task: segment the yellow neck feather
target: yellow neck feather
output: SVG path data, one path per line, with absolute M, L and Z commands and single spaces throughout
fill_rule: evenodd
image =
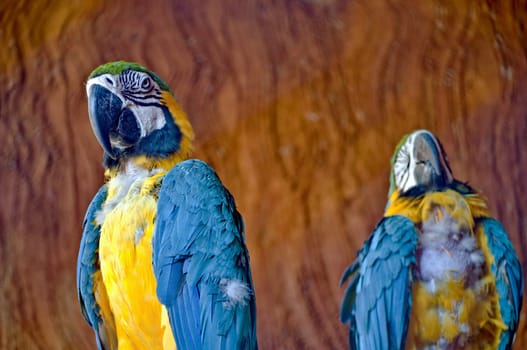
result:
M 422 217 L 424 206 L 431 205 L 432 202 L 448 205 L 449 204 L 441 202 L 446 201 L 459 197 L 463 199 L 467 203 L 473 218 L 489 217 L 490 215 L 485 199 L 481 195 L 477 194 L 466 195 L 464 196 L 452 190 L 449 189 L 445 191 L 429 193 L 416 197 L 401 197 L 399 190 L 394 191 L 390 198 L 390 204 L 386 209 L 385 216 L 402 215 L 407 217 L 414 222 L 422 222 L 423 218 Z M 427 209 L 425 212 L 429 212 Z

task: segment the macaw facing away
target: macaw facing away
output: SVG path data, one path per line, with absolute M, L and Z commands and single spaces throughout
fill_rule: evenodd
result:
M 404 137 L 393 154 L 388 205 L 383 218 L 358 253 L 356 261 L 345 270 L 341 283 L 350 280 L 342 302 L 340 314 L 342 322 L 350 322 L 349 340 L 351 349 L 480 349 L 511 349 L 518 323 L 523 293 L 523 277 L 520 264 L 509 239 L 501 224 L 490 216 L 485 199 L 471 187 L 454 179 L 439 141 L 427 130 L 418 130 Z
M 219 349 L 257 349 L 255 299 L 242 218 L 236 209 L 234 200 L 212 169 L 200 160 L 188 160 L 193 133 L 190 123 L 167 85 L 156 75 L 138 64 L 119 61 L 105 64 L 95 69 L 86 81 L 90 121 L 95 134 L 104 151 L 104 163 L 107 181 L 94 197 L 86 213 L 77 266 L 77 287 L 82 313 L 94 331 L 99 349 L 177 349 Z

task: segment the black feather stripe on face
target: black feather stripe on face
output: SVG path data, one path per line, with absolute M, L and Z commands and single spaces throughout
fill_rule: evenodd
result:
M 126 70 L 120 74 L 118 78 L 121 88 L 121 92 L 124 97 L 141 106 L 154 106 L 161 107 L 161 90 L 157 84 L 147 73 L 130 70 Z

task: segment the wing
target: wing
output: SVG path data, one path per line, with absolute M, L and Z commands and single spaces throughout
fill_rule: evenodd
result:
M 253 285 L 249 265 L 249 258 L 245 243 L 243 223 L 240 215 L 236 210 L 233 198 L 223 186 L 214 171 L 204 162 L 197 160 L 188 160 L 177 165 L 166 175 L 160 190 L 156 226 L 153 239 L 153 255 L 154 271 L 157 281 L 157 295 L 167 309 L 178 349 L 257 349 L 256 332 L 256 311 Z
M 97 212 L 101 207 L 107 195 L 107 189 L 104 184 L 99 190 L 91 202 L 86 213 L 83 224 L 83 234 L 81 240 L 77 264 L 77 291 L 82 313 L 87 322 L 95 330 L 97 346 L 99 350 L 117 349 L 117 343 L 113 317 L 107 305 L 100 305 L 101 302 L 107 304 L 106 293 L 101 278 L 99 267 L 98 249 L 100 234 L 100 227 L 95 222 L 95 216 Z
M 501 333 L 498 350 L 511 348 L 516 330 L 518 325 L 523 293 L 524 284 L 521 266 L 516 254 L 513 246 L 501 224 L 497 220 L 488 218 L 481 220 L 480 224 L 487 238 L 488 246 L 489 250 L 493 257 L 490 268 L 492 273 L 495 277 L 497 290 L 499 294 L 499 303 L 502 320 L 509 328 Z
M 341 280 L 341 284 L 350 279 L 349 284 L 345 292 L 340 311 L 341 322 L 350 322 L 350 349 L 404 349 L 411 310 L 411 287 L 412 275 L 411 268 L 415 261 L 415 254 L 418 236 L 413 223 L 404 216 L 391 216 L 383 219 L 377 226 L 358 254 L 356 261 L 346 269 Z

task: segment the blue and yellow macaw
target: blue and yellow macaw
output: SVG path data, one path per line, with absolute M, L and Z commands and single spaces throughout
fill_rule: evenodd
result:
M 243 221 L 236 209 L 234 199 L 211 168 L 204 162 L 189 158 L 193 136 L 192 127 L 168 86 L 156 75 L 138 64 L 120 61 L 101 65 L 92 72 L 86 84 L 90 121 L 95 134 L 104 151 L 104 164 L 107 181 L 96 194 L 86 213 L 77 266 L 77 287 L 82 313 L 94 331 L 98 349 L 177 349 L 219 349 L 257 349 L 255 296 L 249 265 L 249 257 L 245 242 Z
M 350 325 L 349 341 L 351 349 L 511 349 L 518 323 L 523 293 L 523 277 L 520 264 L 509 239 L 501 224 L 490 216 L 485 199 L 471 187 L 454 179 L 439 141 L 429 131 L 419 130 L 403 137 L 392 158 L 389 197 L 384 216 L 358 253 L 356 261 L 345 270 L 341 283 L 350 280 L 341 305 L 340 318 Z

